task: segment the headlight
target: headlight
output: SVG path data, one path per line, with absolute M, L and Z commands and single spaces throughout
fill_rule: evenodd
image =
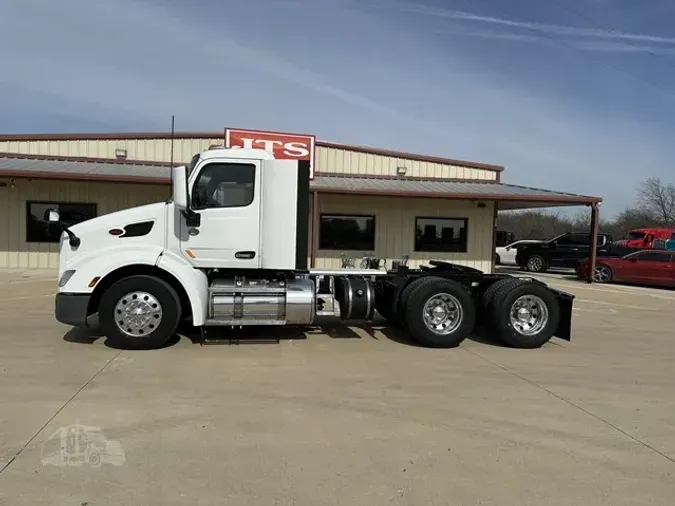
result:
M 73 270 L 68 270 L 64 272 L 59 281 L 58 286 L 60 288 L 66 285 L 69 280 L 74 274 L 77 271 Z

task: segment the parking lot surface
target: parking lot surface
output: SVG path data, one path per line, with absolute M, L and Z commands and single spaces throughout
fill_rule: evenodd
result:
M 53 317 L 54 279 L 48 275 L 2 274 L 0 290 L 0 504 L 15 505 L 291 505 L 565 505 L 670 505 L 675 493 L 675 292 L 629 287 L 588 285 L 560 276 L 546 276 L 545 282 L 576 294 L 573 339 L 570 343 L 556 339 L 539 350 L 513 350 L 501 346 L 487 335 L 468 340 L 455 350 L 432 350 L 414 347 L 385 327 L 357 328 L 330 324 L 309 333 L 280 328 L 281 343 L 201 346 L 185 338 L 163 350 L 131 352 L 109 348 L 103 340 L 58 324 Z

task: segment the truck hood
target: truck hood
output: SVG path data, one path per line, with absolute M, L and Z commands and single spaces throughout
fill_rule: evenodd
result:
M 73 265 L 84 262 L 93 261 L 106 250 L 136 248 L 142 245 L 150 245 L 161 248 L 165 247 L 166 233 L 166 219 L 167 207 L 172 204 L 165 202 L 160 202 L 114 212 L 85 221 L 68 228 L 80 239 L 80 245 L 76 247 L 71 247 L 65 232 L 61 235 L 61 241 L 59 259 L 59 276 Z M 152 221 L 153 225 L 149 234 L 130 237 L 109 234 L 110 229 L 121 229 L 130 224 L 146 222 Z
M 98 232 L 103 231 L 107 234 L 108 230 L 115 228 L 122 228 L 128 224 L 141 222 L 147 220 L 159 220 L 163 219 L 165 214 L 166 202 L 159 202 L 105 214 L 101 216 L 87 220 L 70 227 L 70 230 L 84 241 L 85 236 L 93 232 Z

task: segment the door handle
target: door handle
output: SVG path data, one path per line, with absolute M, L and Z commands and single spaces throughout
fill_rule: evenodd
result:
M 251 259 L 255 258 L 256 252 L 252 251 L 240 251 L 235 253 L 235 258 L 238 259 Z

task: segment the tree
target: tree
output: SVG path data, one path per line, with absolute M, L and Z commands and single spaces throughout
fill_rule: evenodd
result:
M 638 209 L 652 218 L 652 220 L 663 225 L 670 225 L 675 224 L 675 186 L 672 184 L 665 184 L 658 178 L 651 177 L 644 180 L 638 191 Z

